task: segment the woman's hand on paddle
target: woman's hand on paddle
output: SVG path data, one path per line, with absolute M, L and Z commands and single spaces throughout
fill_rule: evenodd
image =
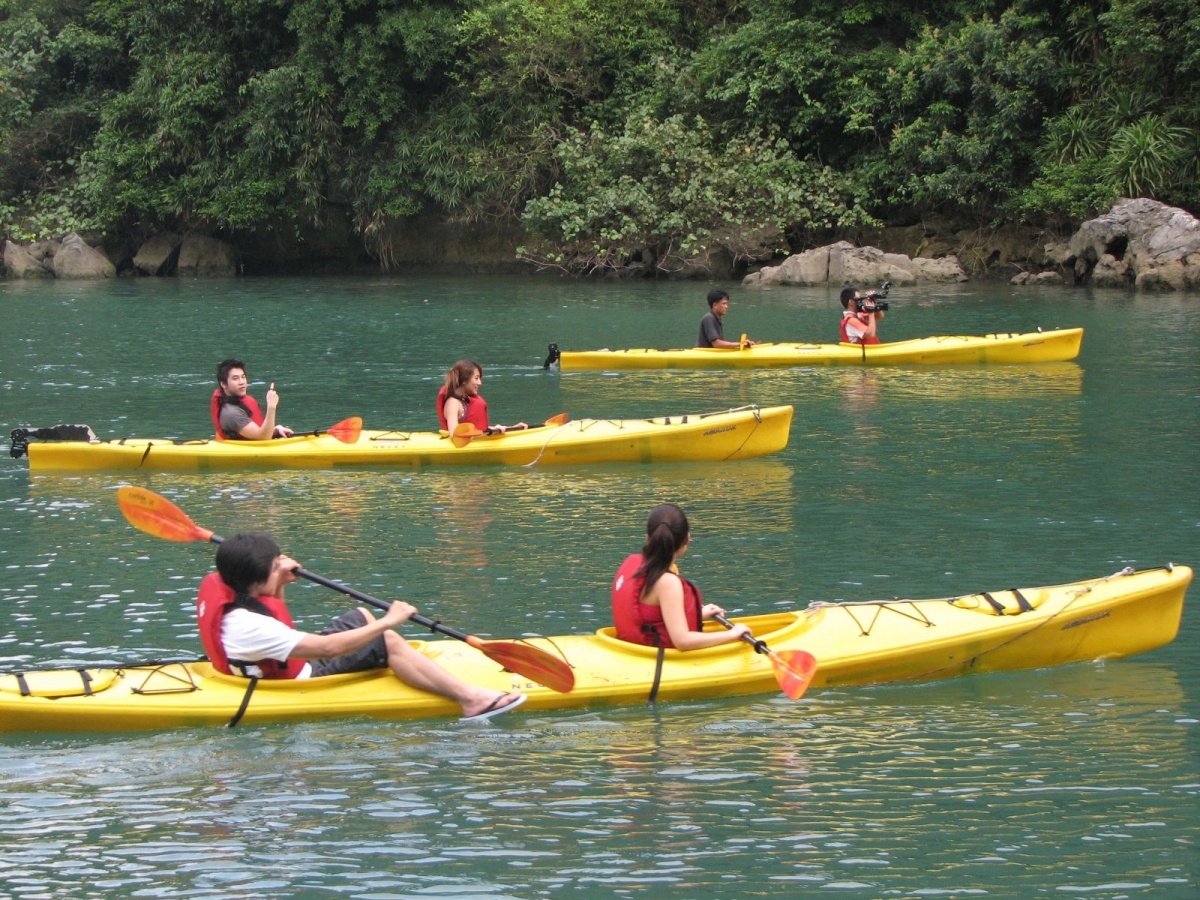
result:
M 490 425 L 487 430 L 488 433 L 496 433 L 503 434 L 510 430 L 523 430 L 529 427 L 527 423 L 521 422 L 512 425 Z
M 749 627 L 743 623 L 734 623 L 729 629 L 728 634 L 731 642 L 742 639 L 742 635 L 747 635 L 751 634 Z M 725 610 L 717 605 L 711 604 L 705 604 L 702 608 L 702 618 L 707 619 L 711 619 L 718 615 L 725 616 Z

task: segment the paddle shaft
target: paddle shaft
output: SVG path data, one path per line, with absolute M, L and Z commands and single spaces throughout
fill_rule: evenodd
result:
M 386 611 L 391 607 L 387 602 L 331 579 L 326 578 L 301 567 L 292 570 L 297 576 L 329 588 L 373 606 L 382 611 Z M 423 616 L 415 612 L 407 619 L 417 625 L 458 640 L 471 643 L 470 636 L 464 633 Z M 222 544 L 224 539 L 213 533 L 207 540 L 215 544 Z
M 766 644 L 762 640 L 755 638 L 751 633 L 743 633 L 740 637 L 744 641 L 754 647 L 755 651 L 761 654 L 772 656 L 775 655 Z M 734 627 L 732 622 L 722 614 L 717 614 L 712 617 L 725 627 L 731 629 Z

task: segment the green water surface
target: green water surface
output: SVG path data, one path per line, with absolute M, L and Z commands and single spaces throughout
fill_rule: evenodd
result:
M 789 403 L 797 410 L 785 452 L 740 463 L 496 469 L 30 475 L 26 460 L 0 459 L 0 671 L 198 655 L 193 594 L 212 557 L 204 545 L 162 543 L 127 526 L 115 506 L 115 488 L 131 482 L 168 495 L 199 523 L 225 534 L 251 527 L 269 530 L 307 567 L 484 636 L 586 632 L 609 623 L 608 582 L 623 556 L 638 549 L 647 510 L 666 499 L 686 508 L 695 533 L 684 571 L 732 613 L 798 608 L 817 600 L 930 597 L 1103 576 L 1128 565 L 1200 564 L 1200 306 L 1195 297 L 976 284 L 893 289 L 884 339 L 1084 326 L 1084 348 L 1077 362 L 1023 366 L 566 375 L 540 368 L 549 341 L 569 349 L 691 345 L 709 285 L 506 279 L 126 280 L 101 284 L 0 282 L 0 435 L 17 426 L 86 422 L 102 437 L 205 438 L 215 362 L 230 354 L 246 359 L 257 397 L 275 382 L 284 423 L 307 431 L 359 414 L 370 428 L 433 429 L 440 375 L 461 356 L 480 361 L 493 419 L 627 417 Z M 0 737 L 0 898 L 159 897 L 531 898 L 968 897 L 1194 898 L 1200 895 L 1200 618 L 1193 589 L 1177 641 L 1138 658 L 924 684 L 815 691 L 795 705 L 778 696 L 586 712 L 516 713 L 479 728 L 444 720 L 400 724 L 350 720 L 302 725 L 87 736 Z M 829 288 L 743 291 L 734 286 L 726 333 L 770 340 L 835 340 L 840 308 Z M 317 628 L 346 604 L 319 586 L 297 585 L 288 596 L 301 627 Z

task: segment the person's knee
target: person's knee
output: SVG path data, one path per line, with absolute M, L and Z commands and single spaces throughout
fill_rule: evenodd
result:
M 369 623 L 373 621 L 375 617 L 373 615 L 369 610 L 363 607 L 358 607 L 357 609 L 363 616 L 366 622 Z
M 395 632 L 390 630 L 383 633 L 385 645 L 389 656 L 395 655 L 403 652 L 409 648 L 407 642 L 402 636 Z

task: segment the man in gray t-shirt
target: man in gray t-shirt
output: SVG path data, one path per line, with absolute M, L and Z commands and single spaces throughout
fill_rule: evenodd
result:
M 729 296 L 723 289 L 712 289 L 707 296 L 709 312 L 702 318 L 696 348 L 716 348 L 739 349 L 744 345 L 739 341 L 729 341 L 724 338 L 722 318 L 728 313 L 730 303 Z M 745 346 L 753 346 L 760 342 L 746 339 Z
M 293 433 L 291 429 L 275 423 L 276 413 L 279 397 L 272 382 L 266 396 L 266 409 L 265 414 L 253 398 L 248 395 L 248 380 L 244 364 L 240 360 L 226 359 L 218 365 L 217 374 L 219 387 L 213 398 L 213 412 L 218 430 L 226 439 L 260 441 L 280 437 L 290 437 Z

